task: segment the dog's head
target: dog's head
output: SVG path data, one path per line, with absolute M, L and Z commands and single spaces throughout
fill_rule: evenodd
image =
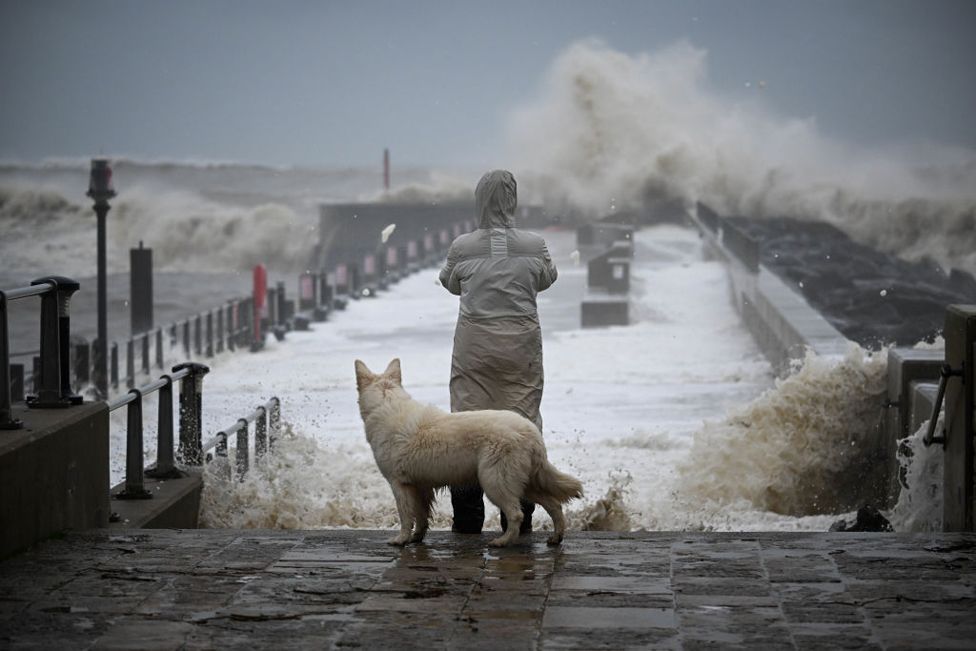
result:
M 394 358 L 382 374 L 375 374 L 360 360 L 355 360 L 355 369 L 360 409 L 364 416 L 384 402 L 388 395 L 396 390 L 402 390 L 401 368 L 399 358 Z

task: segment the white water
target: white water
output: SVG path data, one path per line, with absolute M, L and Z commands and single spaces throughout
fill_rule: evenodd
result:
M 923 442 L 929 423 L 927 420 L 910 436 L 899 441 L 898 458 L 901 468 L 901 491 L 897 503 L 886 515 L 896 531 L 941 531 L 943 511 L 943 471 L 945 450 L 939 445 L 925 446 Z M 943 419 L 939 418 L 936 431 L 941 431 Z
M 976 152 L 947 144 L 897 144 L 871 150 L 839 142 L 822 133 L 813 119 L 780 116 L 770 109 L 758 88 L 749 96 L 731 97 L 715 91 L 708 80 L 708 53 L 684 41 L 656 52 L 628 55 L 589 39 L 567 48 L 553 63 L 540 91 L 511 116 L 508 134 L 509 150 L 523 176 L 522 186 L 552 206 L 562 204 L 582 210 L 584 214 L 610 214 L 660 197 L 708 203 L 721 212 L 754 216 L 778 215 L 831 221 L 861 241 L 914 260 L 927 255 L 947 267 L 957 266 L 976 272 Z
M 772 374 L 730 305 L 725 271 L 717 262 L 703 261 L 697 234 L 678 227 L 657 227 L 638 233 L 634 305 L 640 321 L 632 326 L 586 331 L 564 326 L 558 304 L 541 301 L 547 381 L 544 402 L 545 436 L 553 463 L 583 480 L 587 498 L 568 507 L 570 522 L 574 529 L 752 530 L 791 529 L 825 530 L 837 516 L 829 489 L 854 456 L 876 399 L 885 364 L 855 348 L 844 360 L 808 359 L 796 375 L 773 386 Z M 402 359 L 405 387 L 415 398 L 447 409 L 451 338 L 457 302 L 435 283 L 436 272 L 430 269 L 408 279 L 380 299 L 356 302 L 311 333 L 290 333 L 287 341 L 259 354 L 223 358 L 205 383 L 209 429 L 225 426 L 274 392 L 284 398 L 283 413 L 292 428 L 266 469 L 254 472 L 243 484 L 212 482 L 204 495 L 204 521 L 213 526 L 308 527 L 393 527 L 397 519 L 390 490 L 376 469 L 361 429 L 351 368 L 356 357 L 381 368 L 395 355 Z M 572 235 L 547 232 L 566 287 L 580 287 L 583 272 L 568 261 Z M 434 515 L 434 527 L 450 526 L 450 502 L 443 495 Z M 488 508 L 490 525 L 497 526 L 496 510 Z

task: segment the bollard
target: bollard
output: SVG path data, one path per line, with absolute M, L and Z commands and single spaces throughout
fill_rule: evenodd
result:
M 288 309 L 285 284 L 282 280 L 277 283 L 277 290 L 275 296 L 277 301 L 278 321 L 278 325 L 286 325 L 288 319 L 291 316 Z
M 235 326 L 236 304 L 232 303 L 226 307 L 227 346 L 230 351 L 236 351 L 235 330 Z
M 77 383 L 82 386 L 87 385 L 91 379 L 91 347 L 89 343 L 85 342 L 76 344 L 74 348 L 75 352 L 75 363 L 74 367 L 75 371 L 74 376 Z
M 150 342 L 149 333 L 147 332 L 141 336 L 142 342 L 142 373 L 149 376 L 151 370 L 150 359 Z
M 40 339 L 41 357 L 40 380 L 36 396 L 32 399 L 28 398 L 28 406 L 35 408 L 50 408 L 65 407 L 81 403 L 81 397 L 72 394 L 70 386 L 70 315 L 69 311 L 71 295 L 80 288 L 79 283 L 68 278 L 57 276 L 49 276 L 32 281 L 31 286 L 47 284 L 53 288 L 41 296 L 41 330 Z
M 219 432 L 218 439 L 215 449 L 215 454 L 218 464 L 218 468 L 220 476 L 225 479 L 230 479 L 231 470 L 228 460 L 228 445 L 226 432 Z
M 125 487 L 121 492 L 115 495 L 115 499 L 149 499 L 153 497 L 151 493 L 144 488 L 143 449 L 142 393 L 137 389 L 131 389 L 129 393 L 134 395 L 135 399 L 128 403 L 127 408 L 126 468 Z
M 222 353 L 224 349 L 224 307 L 219 307 L 216 311 L 216 353 Z
M 238 481 L 243 481 L 248 471 L 249 467 L 248 430 L 248 421 L 245 419 L 239 419 L 236 431 L 236 469 Z
M 203 351 L 202 338 L 202 320 L 199 314 L 194 317 L 194 353 L 197 357 L 201 356 Z
M 154 468 L 146 470 L 145 475 L 154 478 L 160 479 L 180 477 L 186 475 L 175 467 L 174 458 L 173 387 L 172 378 L 168 375 L 164 375 L 159 378 L 166 383 L 159 389 L 158 405 L 157 446 L 157 462 Z
M 156 330 L 156 364 L 157 368 L 162 369 L 164 364 L 163 337 L 163 332 L 161 328 Z
M 126 347 L 126 384 L 128 389 L 134 388 L 135 384 L 135 370 L 134 347 L 134 340 L 128 339 Z
M 255 423 L 255 455 L 257 460 L 261 460 L 268 450 L 268 410 L 266 406 L 258 407 L 259 413 Z
M 171 372 L 176 373 L 184 369 L 189 369 L 189 374 L 182 378 L 180 386 L 179 405 L 179 448 L 178 457 L 181 463 L 188 465 L 201 465 L 203 461 L 202 452 L 202 385 L 204 376 L 209 372 L 209 368 L 201 364 L 188 362 L 174 366 Z
M 174 322 L 170 327 L 170 346 L 176 346 L 178 342 L 178 325 Z
M 0 430 L 6 430 L 19 429 L 23 427 L 23 423 L 18 419 L 13 418 L 12 411 L 14 381 L 12 377 L 12 367 L 9 362 L 9 348 L 7 310 L 7 301 L 5 293 L 0 290 Z M 22 388 L 23 381 L 22 376 L 20 382 Z
M 152 249 L 145 249 L 141 240 L 138 249 L 130 249 L 130 311 L 131 333 L 135 335 L 151 331 L 154 325 L 153 312 L 153 274 Z
M 113 341 L 111 349 L 111 364 L 110 373 L 111 385 L 113 389 L 117 389 L 119 384 L 118 348 L 118 344 Z
M 191 326 L 190 321 L 188 318 L 183 324 L 183 341 L 184 355 L 188 360 L 191 356 L 191 332 L 190 330 Z
M 208 311 L 205 318 L 206 336 L 206 349 L 205 351 L 206 357 L 211 358 L 214 356 L 214 342 L 213 319 L 213 315 L 212 311 Z

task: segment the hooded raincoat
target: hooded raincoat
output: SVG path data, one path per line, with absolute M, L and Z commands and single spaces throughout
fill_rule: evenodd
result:
M 450 390 L 452 412 L 497 408 L 514 411 L 531 420 L 542 432 L 542 420 L 539 410 L 544 384 L 541 332 L 536 303 L 537 293 L 550 287 L 557 278 L 557 272 L 542 236 L 515 228 L 514 215 L 517 203 L 517 183 L 509 171 L 495 170 L 483 175 L 475 191 L 479 229 L 460 236 L 450 246 L 445 266 L 440 273 L 440 282 L 453 294 L 460 296 L 460 308 L 455 332 Z

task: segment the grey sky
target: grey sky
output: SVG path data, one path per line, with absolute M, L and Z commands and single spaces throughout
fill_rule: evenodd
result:
M 100 153 L 158 159 L 221 159 L 276 164 L 327 165 L 374 165 L 385 145 L 392 149 L 395 162 L 434 165 L 481 165 L 499 154 L 507 114 L 538 91 L 546 69 L 559 52 L 580 38 L 595 36 L 625 53 L 652 51 L 682 38 L 709 51 L 710 80 L 717 91 L 735 95 L 749 80 L 767 80 L 767 102 L 781 115 L 816 118 L 822 131 L 845 140 L 872 144 L 924 140 L 976 147 L 976 2 L 921 1 L 777 2 L 770 1 L 652 2 L 257 2 L 223 1 L 167 2 L 93 0 L 66 2 L 0 0 L 0 158 L 32 161 L 55 156 L 85 157 Z

